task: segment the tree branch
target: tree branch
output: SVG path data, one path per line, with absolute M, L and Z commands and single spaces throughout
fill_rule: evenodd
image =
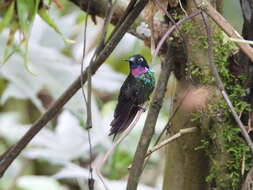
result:
M 15 159 L 20 153 L 40 130 L 55 116 L 70 99 L 81 87 L 80 81 L 81 81 L 80 75 L 70 86 L 53 104 L 41 117 L 41 118 L 34 123 L 25 135 L 1 157 L 0 164 L 0 177 L 2 177 L 6 170 Z M 91 73 L 94 74 L 111 53 L 124 35 L 128 30 L 145 6 L 149 0 L 140 0 L 128 14 L 125 19 L 111 38 L 108 43 L 106 43 L 103 49 L 96 58 L 94 62 L 90 65 Z M 87 68 L 83 75 L 83 83 L 87 82 Z
M 118 0 L 116 5 L 115 8 L 113 16 L 112 14 L 111 22 L 112 24 L 117 26 L 125 16 L 125 11 L 128 12 L 131 10 L 132 5 L 128 8 L 125 0 Z M 92 15 L 97 16 L 104 18 L 105 18 L 107 8 L 109 0 L 93 0 L 90 9 L 89 13 Z M 138 38 L 144 40 L 150 39 L 150 37 L 144 36 L 141 34 L 136 32 L 136 28 L 143 22 L 146 23 L 146 19 L 141 14 L 134 22 L 133 24 L 128 31 L 128 32 L 132 34 Z M 168 25 L 159 21 L 160 20 L 155 20 L 154 22 L 155 28 L 159 28 L 159 30 L 155 31 L 155 36 L 159 37 L 160 36 L 164 34 L 168 29 Z M 87 4 L 88 0 L 69 0 L 78 6 L 83 10 L 87 12 Z
M 168 144 L 175 140 L 183 135 L 195 132 L 199 130 L 197 127 L 192 127 L 190 128 L 180 129 L 178 133 L 177 133 L 165 140 L 153 147 L 148 151 L 145 157 L 149 157 L 152 153 L 162 148 Z

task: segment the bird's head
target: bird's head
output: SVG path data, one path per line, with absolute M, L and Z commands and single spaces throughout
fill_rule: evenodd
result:
M 125 60 L 128 61 L 130 65 L 130 69 L 135 69 L 139 67 L 148 68 L 150 67 L 148 66 L 147 62 L 143 56 L 136 54 L 138 55 L 134 55 L 127 59 Z
M 130 69 L 131 73 L 134 77 L 137 77 L 145 73 L 149 70 L 149 67 L 144 57 L 140 55 L 134 55 L 129 58 L 125 60 L 128 61 L 130 65 Z

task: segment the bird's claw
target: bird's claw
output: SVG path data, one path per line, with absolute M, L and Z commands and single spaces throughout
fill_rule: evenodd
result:
M 138 107 L 137 105 L 138 109 L 143 111 L 144 113 L 146 110 L 146 108 L 142 106 L 138 105 Z

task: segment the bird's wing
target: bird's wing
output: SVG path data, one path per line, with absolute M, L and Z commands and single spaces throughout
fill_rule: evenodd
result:
M 133 77 L 130 75 L 129 75 L 123 84 L 120 90 L 120 92 L 118 98 L 118 103 L 115 109 L 114 116 L 116 119 L 119 115 L 124 114 L 125 114 L 130 111 L 131 108 L 134 104 L 135 106 L 136 99 L 137 93 L 138 95 L 138 88 L 136 88 L 134 77 Z
M 138 111 L 138 108 L 136 104 L 135 106 L 136 98 L 136 97 L 138 93 L 138 89 L 134 83 L 135 82 L 133 77 L 132 76 L 128 76 L 128 77 L 121 87 L 120 93 L 118 99 L 118 103 L 115 110 L 114 115 L 114 119 L 111 123 L 112 129 L 111 127 L 110 134 L 108 135 L 116 134 L 126 129 L 128 126 L 133 120 Z

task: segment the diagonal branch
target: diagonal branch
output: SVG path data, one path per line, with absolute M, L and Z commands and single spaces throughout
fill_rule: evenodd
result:
M 114 11 L 114 12 L 111 19 L 111 23 L 117 27 L 121 24 L 125 17 L 126 18 L 127 13 L 128 13 L 132 10 L 133 6 L 137 0 L 131 0 L 129 5 L 127 6 L 126 2 L 128 2 L 125 0 L 118 0 L 115 6 Z M 109 0 L 93 0 L 92 3 L 89 13 L 89 14 L 100 17 L 105 18 L 106 14 L 106 12 L 109 2 Z M 147 19 L 142 16 L 144 15 L 140 15 L 134 22 L 133 24 L 128 31 L 128 32 L 132 34 L 138 38 L 143 40 L 148 39 L 150 38 L 146 36 L 144 36 L 136 31 L 136 29 L 143 21 L 145 24 L 146 20 Z M 158 20 L 154 21 L 155 28 L 159 28 L 159 30 L 155 32 L 155 36 L 160 36 L 168 29 L 168 25 Z M 87 6 L 87 2 L 90 0 L 68 0 L 75 4 L 83 10 L 87 12 L 88 7 Z
M 6 170 L 15 159 L 39 131 L 55 116 L 70 99 L 81 87 L 80 81 L 81 81 L 80 75 L 70 86 L 50 107 L 41 117 L 40 119 L 36 121 L 22 138 L 14 145 L 8 150 L 4 154 L 1 158 L 0 163 L 0 178 L 4 174 Z M 105 46 L 101 51 L 92 64 L 89 66 L 92 74 L 94 74 L 107 58 L 111 53 L 127 31 L 148 2 L 148 0 L 140 0 L 129 13 L 118 29 L 111 38 Z M 88 67 L 83 74 L 83 83 L 87 82 L 87 77 L 88 72 L 87 71 Z
M 179 132 L 178 132 L 172 136 L 163 141 L 150 149 L 147 153 L 145 157 L 149 157 L 152 153 L 157 151 L 158 150 L 162 148 L 173 141 L 186 134 L 192 133 L 197 131 L 200 130 L 196 127 L 192 127 L 190 128 L 180 129 Z
M 239 33 L 230 25 L 222 15 L 217 11 L 216 10 L 210 3 L 205 0 L 196 0 L 196 5 L 197 3 L 198 8 L 202 9 L 206 14 L 212 18 L 215 23 L 226 33 L 229 37 L 241 40 L 243 39 Z M 242 43 L 237 41 L 236 44 L 249 58 L 253 63 L 253 48 L 251 48 L 249 44 Z

